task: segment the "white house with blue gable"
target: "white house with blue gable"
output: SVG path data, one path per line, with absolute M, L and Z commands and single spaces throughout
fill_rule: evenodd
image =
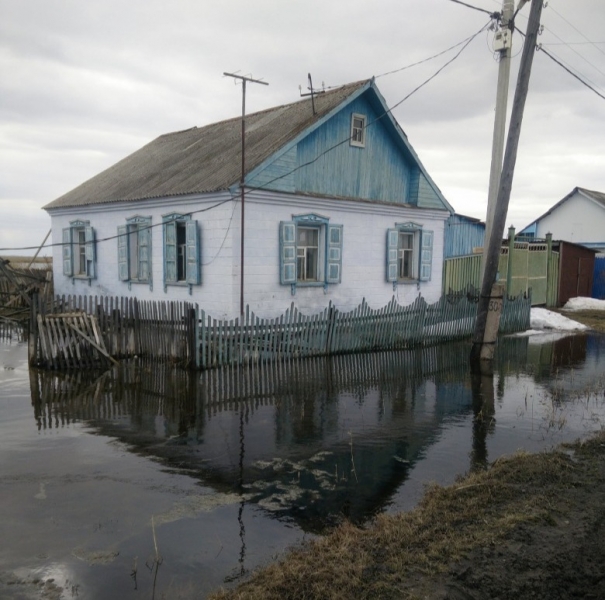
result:
M 277 316 L 294 302 L 302 312 L 314 313 L 331 301 L 342 310 L 355 308 L 364 297 L 375 309 L 383 306 L 395 295 L 401 305 L 411 303 L 420 294 L 430 303 L 440 298 L 445 222 L 453 211 L 421 163 L 406 136 L 392 116 L 373 80 L 365 80 L 314 96 L 315 113 L 310 98 L 246 116 L 244 302 L 260 316 Z M 232 318 L 240 313 L 241 247 L 241 119 L 235 119 L 164 135 L 44 207 L 51 216 L 53 233 L 55 290 L 58 294 L 135 296 L 141 299 L 195 301 L 215 318 Z

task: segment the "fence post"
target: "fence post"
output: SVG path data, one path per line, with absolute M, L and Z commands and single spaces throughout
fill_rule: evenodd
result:
M 512 264 L 514 251 L 515 241 L 515 228 L 511 225 L 508 231 L 508 264 L 507 269 L 506 288 L 506 292 L 507 296 L 511 296 L 512 280 Z
M 327 325 L 326 338 L 325 353 L 330 354 L 333 332 L 335 321 L 335 308 L 330 299 L 329 303 L 327 317 Z
M 31 367 L 37 363 L 38 355 L 38 326 L 37 319 L 39 299 L 38 293 L 36 292 L 31 296 L 30 313 L 30 319 L 28 335 L 28 362 Z

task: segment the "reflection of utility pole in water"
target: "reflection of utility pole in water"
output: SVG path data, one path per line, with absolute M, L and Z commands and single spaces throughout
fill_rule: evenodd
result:
M 244 458 L 245 454 L 244 417 L 244 411 L 246 404 L 244 400 L 240 398 L 240 426 L 239 430 L 240 442 L 239 469 L 239 483 L 240 503 L 238 511 L 239 535 L 241 544 L 239 560 L 240 566 L 240 577 L 246 574 L 245 563 L 244 565 L 246 551 L 245 536 L 245 526 L 243 520 L 243 514 L 245 502 L 243 493 L 244 491 Z
M 488 463 L 487 438 L 488 433 L 493 432 L 495 428 L 495 420 L 494 387 L 493 374 L 485 374 L 473 373 L 471 376 L 473 416 L 473 433 L 470 470 L 475 471 L 486 470 Z

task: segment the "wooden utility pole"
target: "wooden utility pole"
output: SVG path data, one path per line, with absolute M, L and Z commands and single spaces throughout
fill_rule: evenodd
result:
M 242 81 L 242 110 L 241 133 L 241 176 L 240 180 L 241 202 L 241 242 L 240 261 L 241 265 L 240 274 L 240 315 L 244 315 L 244 259 L 245 253 L 244 249 L 245 233 L 245 220 L 244 222 L 245 210 L 244 206 L 245 196 L 244 186 L 245 180 L 245 112 L 246 90 L 246 84 L 248 81 L 264 85 L 269 85 L 267 82 L 231 73 L 223 72 L 225 76 L 231 77 Z
M 473 368 L 480 364 L 480 358 L 488 359 L 493 358 L 495 339 L 485 339 L 489 310 L 492 303 L 492 288 L 496 279 L 501 245 L 510 197 L 525 104 L 527 96 L 533 58 L 536 50 L 536 43 L 540 25 L 540 19 L 544 0 L 532 0 L 531 8 L 513 105 L 502 172 L 495 210 L 491 234 L 485 262 L 485 266 L 478 305 L 476 322 L 470 359 Z
M 510 75 L 512 40 L 514 25 L 513 19 L 514 11 L 514 0 L 503 0 L 500 27 L 500 31 L 496 33 L 494 43 L 500 55 L 497 88 L 490 173 L 487 212 L 482 262 L 481 266 L 481 275 L 483 276 L 489 242 L 491 235 L 494 214 L 499 187 L 504 152 L 508 96 Z

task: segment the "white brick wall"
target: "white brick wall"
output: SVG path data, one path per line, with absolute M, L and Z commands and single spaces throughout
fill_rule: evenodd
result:
M 444 212 L 378 204 L 325 199 L 251 191 L 246 195 L 245 218 L 245 303 L 260 316 L 273 317 L 283 313 L 293 301 L 302 312 L 311 314 L 323 309 L 330 300 L 341 310 L 355 309 L 364 296 L 371 307 L 381 308 L 395 295 L 400 304 L 410 304 L 420 293 L 429 303 L 438 300 L 441 290 L 444 221 L 448 215 Z M 130 296 L 142 299 L 195 301 L 214 318 L 232 318 L 239 314 L 240 290 L 240 204 L 230 201 L 211 210 L 192 215 L 201 226 L 202 252 L 202 286 L 193 286 L 193 294 L 189 295 L 189 287 L 168 286 L 165 292 L 163 281 L 162 215 L 169 213 L 199 211 L 231 197 L 228 193 L 201 196 L 116 204 L 108 207 L 87 207 L 77 211 L 56 210 L 52 212 L 53 243 L 61 242 L 61 231 L 74 219 L 88 220 L 97 233 L 97 278 L 91 281 L 66 278 L 62 272 L 61 246 L 54 247 L 55 293 Z M 292 220 L 293 215 L 315 213 L 330 218 L 330 223 L 343 225 L 342 283 L 328 286 L 327 292 L 321 287 L 297 287 L 295 296 L 291 295 L 291 285 L 283 286 L 279 284 L 279 222 Z M 432 281 L 397 285 L 395 293 L 385 277 L 386 248 L 386 230 L 404 221 L 413 221 L 434 232 Z M 117 242 L 114 238 L 118 226 L 136 214 L 152 217 L 152 258 L 153 290 L 146 284 L 129 284 L 118 280 Z

